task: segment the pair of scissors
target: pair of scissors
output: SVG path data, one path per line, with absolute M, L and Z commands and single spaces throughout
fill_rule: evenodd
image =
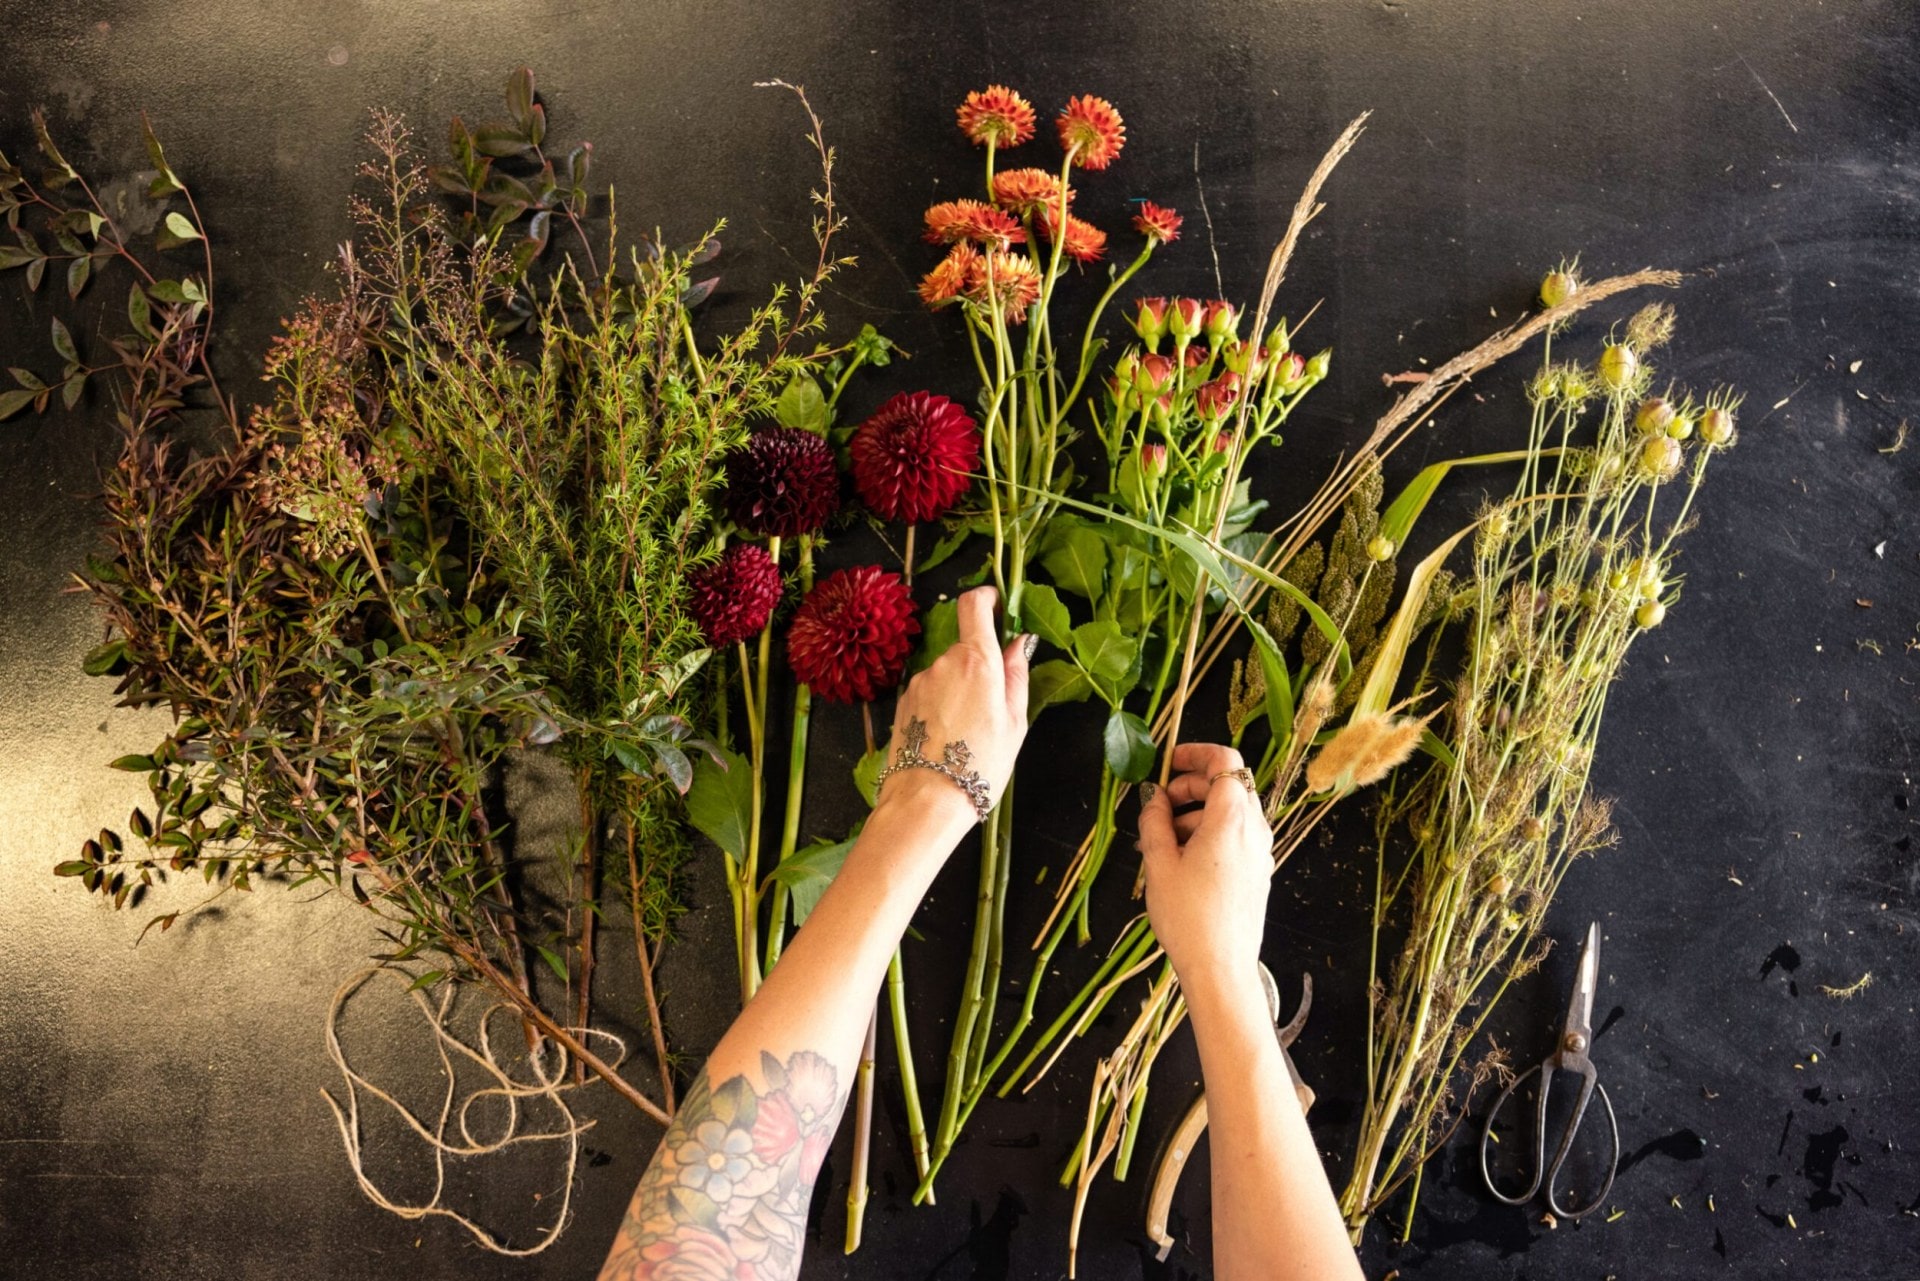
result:
M 1598 983 L 1599 925 L 1592 923 L 1583 944 L 1572 998 L 1558 1045 L 1543 1061 L 1517 1076 L 1503 1090 L 1488 1113 L 1480 1144 L 1480 1163 L 1485 1184 L 1496 1199 L 1510 1205 L 1524 1205 L 1544 1189 L 1546 1206 L 1561 1219 L 1579 1219 L 1599 1207 L 1609 1193 L 1617 1170 L 1620 1148 L 1616 1117 L 1606 1090 L 1600 1085 L 1590 1055 L 1592 1039 L 1592 1011 Z M 1495 1121 L 1522 1082 L 1537 1075 L 1539 1080 L 1534 1122 L 1534 1147 L 1531 1177 L 1523 1191 L 1505 1193 L 1496 1183 L 1488 1162 Z M 1595 1094 L 1605 1108 L 1610 1144 L 1604 1181 L 1590 1203 L 1570 1209 L 1559 1203 L 1556 1184 Z M 1548 1160 L 1548 1104 L 1553 1078 L 1559 1072 L 1579 1077 L 1578 1092 L 1571 1115 Z
M 1174 1192 L 1186 1164 L 1209 1120 L 1205 1093 L 1200 1094 L 1183 1117 L 1157 1167 L 1149 1199 L 1147 1228 L 1149 1237 L 1158 1247 L 1157 1259 L 1166 1260 L 1175 1240 L 1166 1230 Z M 1270 1018 L 1274 1022 L 1284 1064 L 1303 1113 L 1311 1110 L 1316 1095 L 1302 1080 L 1287 1051 L 1303 1029 L 1312 1001 L 1312 975 L 1303 973 L 1301 1002 L 1292 1018 L 1284 1026 L 1279 1023 L 1281 1000 L 1278 984 L 1264 962 L 1258 968 Z

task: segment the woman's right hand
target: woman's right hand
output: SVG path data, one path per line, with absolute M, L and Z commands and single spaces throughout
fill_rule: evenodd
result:
M 1244 767 L 1239 751 L 1221 744 L 1185 743 L 1174 747 L 1174 774 L 1165 788 L 1143 789 L 1140 828 L 1148 917 L 1182 984 L 1190 988 L 1216 980 L 1233 986 L 1255 982 L 1272 871 L 1272 836 L 1259 798 L 1230 772 Z M 1175 807 L 1204 801 L 1202 810 L 1175 816 Z

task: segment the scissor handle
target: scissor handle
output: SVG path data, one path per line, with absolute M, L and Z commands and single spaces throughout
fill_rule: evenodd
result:
M 1620 1148 L 1616 1116 L 1604 1087 L 1599 1084 L 1593 1065 L 1583 1059 L 1569 1066 L 1557 1055 L 1521 1073 L 1501 1092 L 1487 1116 L 1479 1149 L 1483 1179 L 1490 1193 L 1502 1203 L 1518 1206 L 1529 1202 L 1545 1185 L 1547 1206 L 1561 1219 L 1578 1219 L 1598 1208 L 1610 1191 L 1617 1169 Z M 1530 1076 L 1539 1076 L 1540 1084 L 1534 1126 L 1535 1153 L 1532 1178 L 1525 1190 L 1514 1196 L 1501 1191 L 1494 1182 L 1488 1159 L 1494 1122 L 1516 1089 Z M 1557 1200 L 1555 1184 L 1595 1093 L 1604 1105 L 1609 1125 L 1610 1146 L 1606 1178 L 1592 1201 L 1579 1209 L 1564 1208 Z M 1547 1113 L 1553 1072 L 1568 1071 L 1581 1078 L 1580 1092 L 1571 1118 L 1562 1133 L 1550 1162 L 1546 1154 Z

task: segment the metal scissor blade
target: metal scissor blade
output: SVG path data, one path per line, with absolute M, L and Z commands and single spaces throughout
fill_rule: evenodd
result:
M 1584 1054 L 1590 1048 L 1592 1037 L 1592 1014 L 1598 983 L 1598 951 L 1600 939 L 1599 925 L 1591 923 L 1583 945 L 1560 1050 Z

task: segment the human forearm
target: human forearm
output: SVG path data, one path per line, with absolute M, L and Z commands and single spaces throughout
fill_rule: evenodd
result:
M 1356 1278 L 1361 1275 L 1347 1239 L 1330 1186 L 1286 1070 L 1255 970 L 1241 975 L 1197 973 L 1182 980 L 1201 1060 L 1208 1107 L 1213 1200 L 1213 1245 L 1215 1274 L 1221 1281 Z
M 905 780 L 875 811 L 837 876 L 773 971 L 708 1059 L 648 1166 L 600 1276 L 607 1281 L 650 1277 L 655 1264 L 702 1254 L 719 1263 L 753 1262 L 756 1277 L 776 1281 L 796 1275 L 811 1188 L 847 1100 L 867 1023 L 890 957 L 935 872 L 973 818 L 964 798 L 942 778 Z

